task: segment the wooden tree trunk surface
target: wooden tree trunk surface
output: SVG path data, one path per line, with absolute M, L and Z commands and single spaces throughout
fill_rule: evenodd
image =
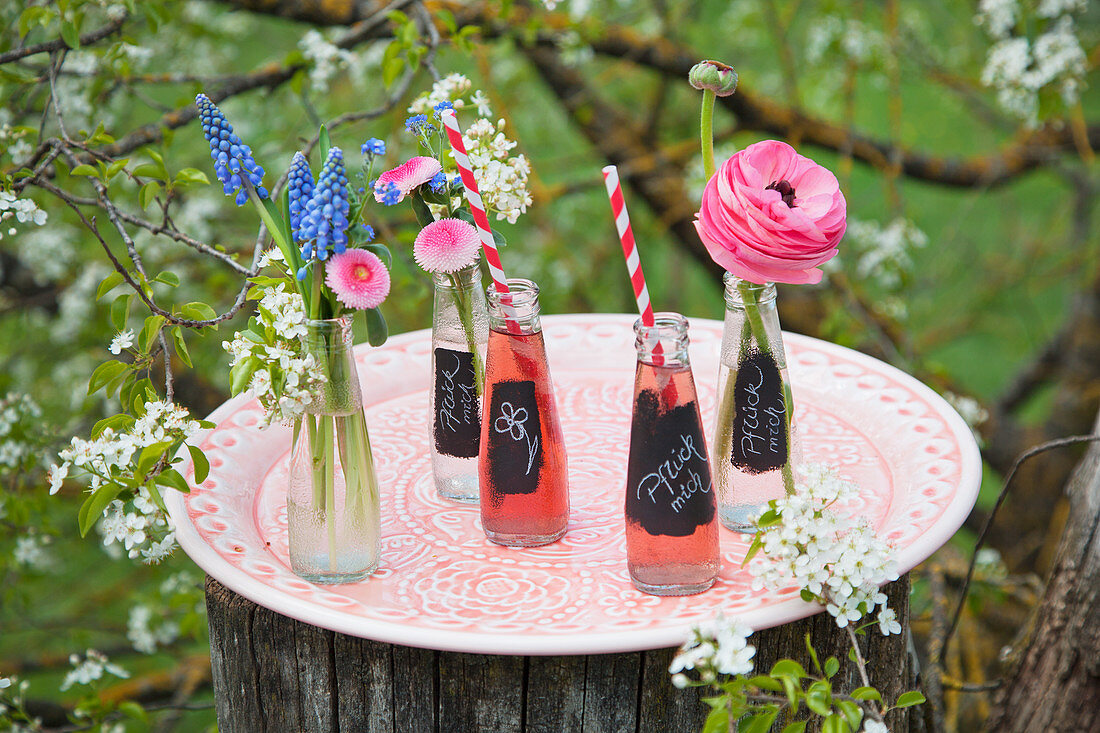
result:
M 701 699 L 711 693 L 704 688 L 675 689 L 667 670 L 675 649 L 580 656 L 504 656 L 435 651 L 361 639 L 298 622 L 250 602 L 208 576 L 206 594 L 211 641 L 211 659 L 220 733 L 252 731 L 340 733 L 483 733 L 576 733 L 609 732 L 620 733 L 700 731 L 709 709 Z M 827 615 L 820 615 L 755 634 L 750 640 L 757 648 L 757 669 L 766 670 L 779 658 L 792 657 L 810 668 L 803 635 L 811 633 L 822 660 L 835 655 L 842 663 L 841 682 L 848 690 L 862 684 L 848 658 L 848 638 Z M 907 576 L 885 588 L 905 627 L 902 636 L 883 637 L 875 630 L 864 637 L 873 682 L 888 700 L 914 687 L 906 642 L 909 581 Z M 892 732 L 908 730 L 908 716 L 898 712 L 890 722 Z
M 1071 511 L 1051 576 L 1021 645 L 1023 649 L 1000 689 L 988 727 L 990 731 L 1041 731 L 1083 733 L 1100 733 L 1100 445 L 1094 444 L 1078 467 L 1068 486 Z M 1093 433 L 1100 431 L 1099 416 Z

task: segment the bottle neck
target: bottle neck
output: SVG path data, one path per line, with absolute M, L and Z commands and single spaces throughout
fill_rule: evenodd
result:
M 727 309 L 743 310 L 747 307 L 774 310 L 776 301 L 776 288 L 775 283 L 768 283 L 760 284 L 741 279 L 727 272 L 723 277 L 725 288 L 725 300 Z
M 654 326 L 644 326 L 640 318 L 634 323 L 635 345 L 639 362 L 654 366 L 675 367 L 686 367 L 690 365 L 688 353 L 689 340 L 688 333 L 688 321 L 683 315 L 671 312 L 659 312 L 654 315 Z
M 352 315 L 347 314 L 337 318 L 320 320 L 306 319 L 304 323 L 306 332 L 301 338 L 303 345 L 308 353 L 319 354 L 332 354 L 351 351 L 353 342 Z
M 459 289 L 463 291 L 470 291 L 481 288 L 481 275 L 479 266 L 476 262 L 452 273 L 444 273 L 438 272 L 432 273 L 433 282 L 436 289 L 451 290 Z
M 497 291 L 495 283 L 490 285 L 486 292 L 490 325 L 493 330 L 521 335 L 528 335 L 542 331 L 539 317 L 540 309 L 538 298 L 539 286 L 531 280 L 520 278 L 508 278 L 509 293 L 502 293 Z

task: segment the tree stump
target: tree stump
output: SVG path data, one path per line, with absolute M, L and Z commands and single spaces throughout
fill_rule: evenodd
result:
M 670 733 L 700 731 L 709 709 L 701 699 L 709 694 L 706 688 L 675 689 L 667 671 L 675 649 L 580 656 L 504 656 L 435 651 L 378 642 L 333 632 L 293 620 L 250 602 L 208 577 L 206 595 L 211 641 L 211 659 L 219 730 L 223 733 L 255 731 L 338 733 L 512 732 L 587 733 L 598 731 Z M 810 632 L 822 661 L 833 655 L 843 664 L 837 683 L 851 689 L 862 684 L 848 659 L 849 637 L 826 615 L 820 615 L 754 634 L 749 641 L 757 647 L 757 669 L 769 669 L 778 658 L 791 657 L 810 667 L 804 636 Z M 888 700 L 915 686 L 907 649 L 909 580 L 907 575 L 884 589 L 903 624 L 902 636 L 883 637 L 875 630 L 863 638 L 872 680 Z M 908 731 L 909 716 L 898 710 L 889 722 L 892 731 Z

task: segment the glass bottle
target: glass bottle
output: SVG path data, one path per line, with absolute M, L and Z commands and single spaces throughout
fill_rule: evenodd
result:
M 776 303 L 775 283 L 755 284 L 726 273 L 724 278 L 726 307 L 718 384 L 718 410 L 713 448 L 715 481 L 718 488 L 719 517 L 722 525 L 734 531 L 755 532 L 754 518 L 765 509 L 768 502 L 793 491 L 793 467 L 801 458 L 801 448 L 793 420 L 793 403 Z
M 484 364 L 488 335 L 488 314 L 478 266 L 476 262 L 454 273 L 433 273 L 435 290 L 432 341 L 431 437 L 430 444 L 432 466 L 437 492 L 444 498 L 466 503 L 477 503 L 479 499 L 478 457 L 481 429 L 481 402 L 484 385 Z
M 688 320 L 678 313 L 656 313 L 654 326 L 644 326 L 639 318 L 634 325 L 637 362 L 626 487 L 625 506 L 628 569 L 634 586 L 643 592 L 662 596 L 685 595 L 701 592 L 712 586 L 721 568 L 715 493 L 688 351 Z
M 294 422 L 287 503 L 289 551 L 292 570 L 304 579 L 318 583 L 340 583 L 354 581 L 370 575 L 378 566 L 380 555 L 380 509 L 379 494 L 352 346 L 352 317 L 348 315 L 335 319 L 306 321 L 306 334 L 302 336 L 303 349 L 319 363 L 327 379 L 302 417 Z
M 556 541 L 565 534 L 569 511 L 567 458 L 552 387 L 539 316 L 538 286 L 528 279 L 508 279 L 510 294 L 500 294 L 491 285 L 488 291 L 490 332 L 489 336 L 479 464 L 481 518 L 486 536 L 494 543 L 511 546 L 537 546 Z

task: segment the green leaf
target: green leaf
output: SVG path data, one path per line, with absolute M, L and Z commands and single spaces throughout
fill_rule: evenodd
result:
M 782 729 L 782 733 L 804 733 L 807 726 L 807 721 L 797 721 L 786 726 Z
M 849 726 L 853 730 L 857 730 L 862 722 L 863 712 L 859 705 L 849 700 L 834 700 L 834 704 L 844 717 Z
M 134 474 L 137 477 L 144 477 L 160 460 L 163 457 L 166 450 L 171 447 L 173 441 L 163 441 L 146 446 L 142 450 L 135 467 Z
M 319 139 L 320 153 L 323 158 L 327 157 L 328 153 L 332 146 L 330 136 L 326 126 L 322 124 L 319 129 Z
M 152 178 L 163 181 L 167 176 L 167 171 L 163 164 L 151 163 L 144 163 L 134 168 L 132 173 L 135 177 Z
M 771 677 L 781 677 L 785 676 L 797 679 L 801 679 L 808 676 L 805 670 L 800 664 L 793 660 L 789 659 L 782 659 L 775 663 L 770 672 Z
M 808 708 L 815 713 L 822 716 L 829 715 L 831 708 L 829 699 L 818 689 L 805 696 L 805 703 Z
M 98 176 L 99 172 L 95 167 L 87 164 L 79 164 L 70 171 L 70 175 L 77 176 L 89 176 L 93 177 Z
M 128 157 L 123 159 L 115 160 L 106 168 L 104 175 L 105 181 L 108 182 L 120 172 L 129 161 Z
M 153 344 L 157 339 L 166 320 L 164 316 L 157 314 L 146 317 L 139 339 L 139 344 L 142 351 L 147 352 L 151 351 Z
M 808 632 L 804 636 L 804 642 L 812 661 L 815 669 L 821 674 L 822 670 L 817 653 L 812 644 L 811 636 Z
M 163 271 L 156 276 L 153 280 L 153 282 L 162 283 L 176 288 L 180 282 L 179 276 L 170 271 Z
M 231 370 L 231 394 L 235 396 L 243 391 L 249 383 L 253 374 L 261 364 L 261 360 L 254 356 L 249 356 L 237 363 Z
M 162 495 L 157 487 L 157 483 L 153 480 L 148 480 L 145 485 L 154 502 L 161 511 L 167 514 L 167 508 Z
M 102 515 L 107 506 L 117 497 L 124 487 L 116 482 L 108 482 L 99 487 L 96 491 L 85 500 L 78 513 L 78 522 L 81 536 L 85 537 L 89 530 Z
M 198 321 L 206 321 L 213 320 L 217 315 L 213 308 L 206 303 L 198 302 L 190 302 L 181 307 L 181 315 L 186 319 Z
M 729 712 L 725 705 L 712 708 L 705 721 L 702 733 L 726 733 L 729 729 Z
M 162 187 L 157 181 L 149 181 L 143 185 L 139 191 L 139 205 L 143 210 L 148 208 L 150 204 L 154 202 Z
M 781 683 L 771 677 L 764 675 L 757 675 L 748 680 L 748 684 L 764 690 L 779 692 L 783 690 Z
M 862 686 L 857 688 L 850 693 L 851 697 L 857 700 L 873 700 L 881 702 L 881 695 L 876 688 L 869 686 Z
M 99 437 L 105 429 L 110 428 L 117 432 L 130 429 L 135 421 L 132 416 L 124 414 L 116 414 L 100 420 L 96 422 L 91 431 L 91 438 L 95 439 Z
M 104 387 L 117 378 L 131 370 L 131 365 L 116 360 L 112 360 L 103 363 L 94 370 L 89 380 L 88 393 L 90 395 L 94 394 L 99 390 Z M 108 392 L 109 397 L 113 390 Z
M 405 60 L 398 55 L 385 61 L 382 66 L 383 74 L 383 82 L 385 87 L 389 88 L 400 75 L 405 66 Z
M 796 684 L 792 677 L 784 676 L 779 678 L 784 688 L 784 692 L 787 697 L 793 712 L 797 712 L 799 705 L 799 701 L 802 695 L 802 691 L 800 686 Z
M 927 701 L 925 697 L 921 692 L 913 690 L 915 691 L 908 691 L 900 695 L 894 707 L 899 708 L 903 708 L 921 704 Z
M 149 718 L 144 708 L 140 704 L 128 700 L 118 703 L 118 710 L 126 716 L 132 719 L 145 723 L 149 723 Z
M 210 181 L 205 173 L 198 169 L 189 167 L 181 170 L 177 173 L 174 179 L 174 183 L 178 185 L 199 184 L 209 185 Z
M 121 331 L 125 329 L 129 313 L 131 301 L 135 294 L 131 292 L 120 295 L 112 303 L 110 315 L 111 321 L 117 330 Z
M 388 269 L 392 269 L 392 255 L 389 249 L 385 244 L 379 243 L 371 243 L 363 246 L 362 248 L 373 253 L 380 258 Z
M 743 567 L 759 552 L 763 545 L 761 536 L 759 532 L 755 533 L 741 565 Z
M 831 714 L 824 721 L 822 728 L 822 733 L 844 733 L 849 730 L 847 724 L 839 715 Z
M 506 240 L 499 230 L 499 228 L 493 228 L 492 232 L 495 245 L 499 248 L 507 247 L 507 242 Z
M 778 714 L 778 709 L 772 709 L 758 714 L 748 719 L 747 724 L 743 724 L 740 730 L 744 733 L 767 733 L 771 728 Z
M 205 481 L 209 473 L 209 462 L 203 451 L 196 446 L 190 445 L 186 445 L 190 454 L 194 468 L 194 479 L 197 484 Z
M 839 671 L 840 665 L 839 661 L 834 657 L 829 657 L 825 663 L 825 677 L 831 678 Z
M 189 367 L 193 366 L 185 340 L 181 328 L 177 326 L 170 329 L 170 333 L 176 353 L 184 364 Z
M 105 295 L 124 281 L 123 275 L 116 270 L 108 274 L 99 285 L 96 294 L 96 301 L 100 300 Z
M 804 601 L 808 603 L 812 603 L 818 600 L 817 596 L 813 592 L 806 588 L 802 588 L 800 591 L 800 598 Z
M 60 29 L 62 38 L 70 49 L 80 49 L 80 33 L 79 22 L 82 16 L 77 13 L 72 21 L 63 20 Z
M 379 308 L 372 308 L 364 311 L 368 330 L 368 341 L 371 346 L 378 347 L 385 343 L 388 337 L 388 328 L 385 320 Z
M 155 477 L 155 483 L 163 486 L 167 486 L 185 494 L 189 493 L 191 488 L 182 475 L 176 469 L 166 469 Z

